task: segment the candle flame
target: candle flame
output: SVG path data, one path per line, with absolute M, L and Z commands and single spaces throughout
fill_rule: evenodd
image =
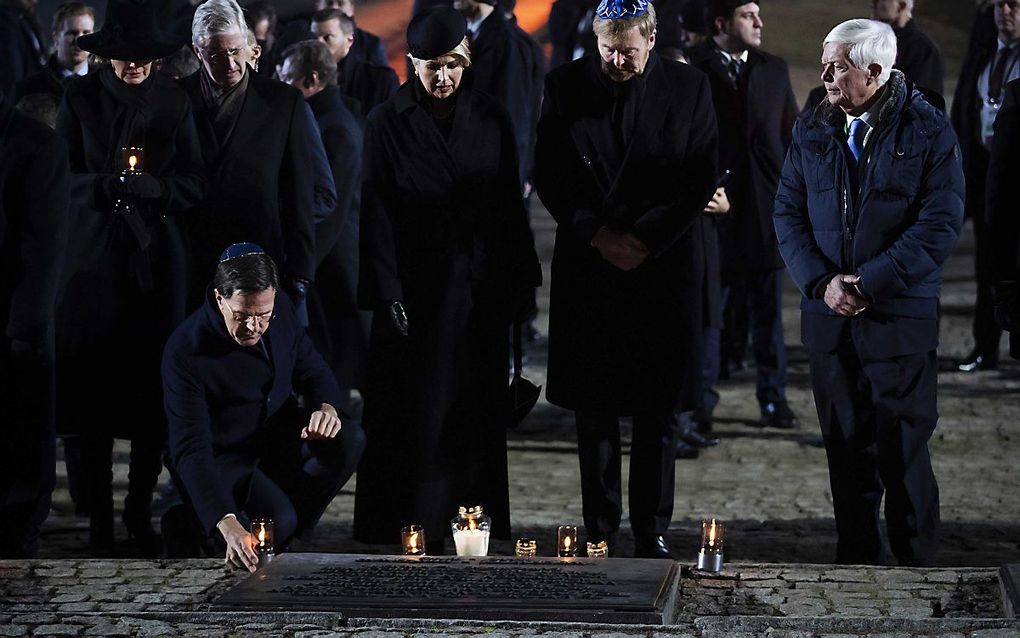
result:
M 571 538 L 569 535 L 565 535 L 567 536 L 564 536 L 564 547 L 565 549 L 569 549 L 571 545 Z
M 418 532 L 412 532 L 409 537 L 409 544 L 410 548 L 415 549 L 417 548 L 418 540 Z
M 475 530 L 477 526 L 477 525 L 474 518 L 469 518 L 468 521 L 468 529 L 471 530 Z
M 258 541 L 260 546 L 265 544 L 265 540 L 266 532 L 264 527 L 259 527 L 258 534 Z
M 134 169 L 138 163 L 138 159 L 136 155 L 130 155 L 128 161 L 130 169 Z

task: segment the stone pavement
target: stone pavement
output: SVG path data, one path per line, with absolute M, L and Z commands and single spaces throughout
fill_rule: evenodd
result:
M 799 431 L 770 431 L 756 427 L 753 367 L 723 384 L 716 429 L 724 442 L 693 461 L 678 461 L 674 520 L 669 536 L 679 560 L 693 564 L 702 517 L 714 516 L 727 521 L 727 571 L 715 579 L 688 574 L 676 625 L 669 628 L 620 628 L 562 625 L 358 620 L 323 614 L 238 615 L 201 613 L 205 604 L 236 579 L 216 559 L 172 562 L 130 560 L 130 544 L 122 544 L 123 560 L 87 561 L 87 520 L 74 517 L 61 464 L 52 515 L 44 528 L 39 561 L 0 563 L 0 634 L 216 635 L 262 633 L 301 635 L 359 634 L 404 635 L 434 632 L 458 635 L 475 633 L 585 635 L 607 631 L 630 635 L 909 636 L 1020 636 L 1020 625 L 1003 617 L 995 570 L 1002 564 L 1020 562 L 1020 387 L 1020 366 L 1006 358 L 999 371 L 969 375 L 950 372 L 940 374 L 940 423 L 930 446 L 941 491 L 943 538 L 937 570 L 826 567 L 836 550 L 826 466 L 809 387 L 806 356 L 799 344 L 798 297 L 790 285 L 783 307 L 790 356 L 788 396 L 803 425 Z M 581 522 L 579 483 L 572 415 L 543 401 L 523 425 L 510 433 L 509 452 L 512 515 L 515 535 L 536 537 L 542 554 L 549 555 L 557 524 Z M 968 233 L 948 265 L 942 309 L 940 360 L 946 364 L 970 349 L 970 312 L 974 299 L 972 242 Z M 295 544 L 294 551 L 395 552 L 397 547 L 366 547 L 350 540 L 354 482 L 333 501 L 313 539 Z M 535 212 L 538 247 L 548 266 L 554 224 L 542 211 Z M 528 376 L 544 384 L 544 342 L 529 349 Z M 126 445 L 118 444 L 115 475 L 119 509 L 126 484 Z M 548 288 L 540 299 L 540 326 L 545 331 Z M 625 524 L 619 549 L 625 554 L 632 548 Z M 509 543 L 493 542 L 492 553 L 511 554 Z

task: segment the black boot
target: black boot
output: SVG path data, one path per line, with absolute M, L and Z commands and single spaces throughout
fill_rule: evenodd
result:
M 149 558 L 160 556 L 163 552 L 162 542 L 152 523 L 151 502 L 151 493 L 147 498 L 140 498 L 129 493 L 125 500 L 125 507 L 122 517 L 122 521 L 127 530 L 128 537 L 134 544 L 135 550 L 138 556 Z

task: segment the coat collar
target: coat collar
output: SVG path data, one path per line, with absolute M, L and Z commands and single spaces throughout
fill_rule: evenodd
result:
M 326 88 L 306 100 L 316 119 L 318 119 L 324 115 L 335 111 L 346 110 L 339 88 L 335 85 L 326 87 Z
M 908 93 L 910 88 L 902 72 L 894 69 L 886 85 L 886 90 L 890 92 L 879 114 L 878 121 L 878 127 L 887 126 L 903 109 L 908 101 Z M 831 127 L 841 130 L 845 127 L 846 119 L 844 111 L 823 98 L 822 102 L 817 106 L 814 112 L 814 121 L 821 126 Z

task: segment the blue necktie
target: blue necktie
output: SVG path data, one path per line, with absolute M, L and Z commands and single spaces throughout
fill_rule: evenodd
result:
M 865 138 L 870 127 L 861 119 L 857 118 L 851 122 L 849 131 L 848 144 L 850 151 L 858 163 L 864 152 Z

